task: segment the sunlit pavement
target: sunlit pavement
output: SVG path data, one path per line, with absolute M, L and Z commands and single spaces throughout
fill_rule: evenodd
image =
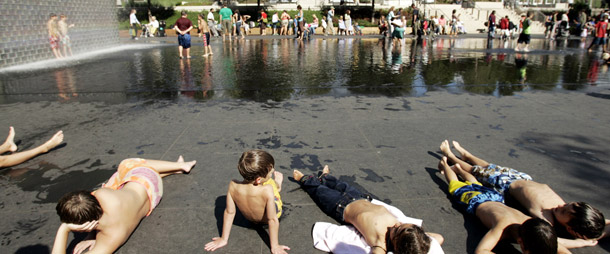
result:
M 286 177 L 282 190 L 284 216 L 280 223 L 280 243 L 291 247 L 290 253 L 319 253 L 312 247 L 311 228 L 315 221 L 332 222 L 290 178 L 293 168 L 310 174 L 329 164 L 332 173 L 403 210 L 407 215 L 423 219 L 426 231 L 442 233 L 446 253 L 472 253 L 487 230 L 472 216 L 466 215 L 448 199 L 444 178 L 435 170 L 439 159 L 438 146 L 445 139 L 456 140 L 473 153 L 491 162 L 528 172 L 537 181 L 548 184 L 567 201 L 587 201 L 610 217 L 609 189 L 610 185 L 610 130 L 610 92 L 606 83 L 573 91 L 528 90 L 509 96 L 496 96 L 444 89 L 428 90 L 424 96 L 339 94 L 291 97 L 280 101 L 269 100 L 231 99 L 197 101 L 148 97 L 142 100 L 127 96 L 118 102 L 99 100 L 63 100 L 56 90 L 48 90 L 57 97 L 50 101 L 47 95 L 29 95 L 27 100 L 15 99 L 16 94 L 3 94 L 0 109 L 2 135 L 7 135 L 9 125 L 15 127 L 20 152 L 42 143 L 58 130 L 65 131 L 64 145 L 20 165 L 0 170 L 0 217 L 0 253 L 46 253 L 50 251 L 59 222 L 54 206 L 61 195 L 73 190 L 97 188 L 112 174 L 122 159 L 132 157 L 174 160 L 180 155 L 199 162 L 190 174 L 170 176 L 164 179 L 164 197 L 157 209 L 143 221 L 119 253 L 204 253 L 203 245 L 220 233 L 227 185 L 231 179 L 240 179 L 236 166 L 241 152 L 250 149 L 265 149 L 275 157 L 276 169 Z M 229 244 L 216 253 L 268 253 L 267 238 L 238 216 L 232 230 Z M 575 253 L 608 253 L 610 242 L 604 239 L 598 246 L 572 250 Z M 104 96 L 102 85 L 97 92 L 88 96 Z M 39 83 L 56 83 L 50 78 L 42 78 Z M 110 78 L 114 71 L 101 72 Z

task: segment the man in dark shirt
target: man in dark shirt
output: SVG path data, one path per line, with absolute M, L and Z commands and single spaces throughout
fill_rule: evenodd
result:
M 419 31 L 415 31 L 419 29 L 418 25 L 416 25 L 418 20 L 419 20 L 419 11 L 418 7 L 414 4 L 413 3 L 411 7 L 412 9 L 412 15 L 413 13 L 412 20 L 412 24 L 413 28 L 412 31 L 412 35 L 417 35 L 417 32 Z
M 490 15 L 488 19 L 488 37 L 493 39 L 495 35 L 496 23 L 495 9 Z
M 181 60 L 183 57 L 183 51 L 186 51 L 186 58 L 191 58 L 190 53 L 191 42 L 191 38 L 189 32 L 193 27 L 192 23 L 187 17 L 187 12 L 182 10 L 181 14 L 181 18 L 177 20 L 174 26 L 174 30 L 178 33 L 179 55 Z

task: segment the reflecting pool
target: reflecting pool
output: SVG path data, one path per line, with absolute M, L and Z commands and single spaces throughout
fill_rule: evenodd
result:
M 26 66 L 17 71 L 0 71 L 0 103 L 47 100 L 54 101 L 100 101 L 110 103 L 153 99 L 190 101 L 240 99 L 259 101 L 278 101 L 309 96 L 377 95 L 382 96 L 424 96 L 428 91 L 443 90 L 455 93 L 465 92 L 497 96 L 509 96 L 522 91 L 544 90 L 555 91 L 584 89 L 591 86 L 608 84 L 608 66 L 601 61 L 599 53 L 588 53 L 583 49 L 585 45 L 576 41 L 550 42 L 543 40 L 532 40 L 532 51 L 526 54 L 514 52 L 515 42 L 503 42 L 496 40 L 490 43 L 485 39 L 460 39 L 438 38 L 434 40 L 406 40 L 403 46 L 395 47 L 383 39 L 350 38 L 318 39 L 302 42 L 290 39 L 241 40 L 224 43 L 218 39 L 212 41 L 214 56 L 203 58 L 200 41 L 195 39 L 191 59 L 179 59 L 175 44 L 142 45 L 133 49 L 114 52 L 86 59 L 61 61 L 55 66 L 31 70 Z

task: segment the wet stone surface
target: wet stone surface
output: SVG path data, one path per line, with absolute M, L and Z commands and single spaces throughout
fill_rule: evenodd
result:
M 311 93 L 300 93 L 296 88 L 276 99 L 263 96 L 256 91 L 242 90 L 235 96 L 222 86 L 257 86 L 263 83 L 247 83 L 237 73 L 233 82 L 218 82 L 208 93 L 212 97 L 204 100 L 202 90 L 189 97 L 180 90 L 179 66 L 166 66 L 160 77 L 153 73 L 139 74 L 132 72 L 133 65 L 123 62 L 123 67 L 101 66 L 90 73 L 75 64 L 74 81 L 75 93 L 64 99 L 58 93 L 57 80 L 53 78 L 54 69 L 27 74 L 3 74 L 0 135 L 6 135 L 9 126 L 14 126 L 20 151 L 39 145 L 60 129 L 65 133 L 64 145 L 20 165 L 0 169 L 0 253 L 49 253 L 59 222 L 54 206 L 61 195 L 77 189 L 96 189 L 113 173 L 122 159 L 132 157 L 174 160 L 181 154 L 188 160 L 194 159 L 199 162 L 190 174 L 170 176 L 164 179 L 164 197 L 157 209 L 143 221 L 119 253 L 204 253 L 203 246 L 220 232 L 227 185 L 231 179 L 240 179 L 236 164 L 242 152 L 249 149 L 265 149 L 275 157 L 276 169 L 285 174 L 282 196 L 285 214 L 280 224 L 280 243 L 291 247 L 291 253 L 320 253 L 312 247 L 311 227 L 315 221 L 332 222 L 290 178 L 292 168 L 311 174 L 328 164 L 333 174 L 348 182 L 401 209 L 409 216 L 423 219 L 425 230 L 441 233 L 445 238 L 445 253 L 472 253 L 486 230 L 475 217 L 466 215 L 449 201 L 444 180 L 436 170 L 439 156 L 438 146 L 443 139 L 456 140 L 477 155 L 489 161 L 527 172 L 537 181 L 548 184 L 567 201 L 587 201 L 606 214 L 610 214 L 609 196 L 606 190 L 610 188 L 610 136 L 609 89 L 603 84 L 593 86 L 579 78 L 580 86 L 574 91 L 553 85 L 552 89 L 537 89 L 530 85 L 527 91 L 511 90 L 511 97 L 492 92 L 478 93 L 465 86 L 436 85 L 417 95 L 404 84 L 400 93 L 354 92 L 343 83 Z M 269 253 L 264 234 L 238 216 L 232 230 L 229 244 L 217 253 Z M 135 55 L 168 54 L 163 60 L 178 64 L 172 48 L 159 47 L 147 52 L 128 52 L 109 57 L 119 63 Z M 572 250 L 575 253 L 608 253 L 610 244 L 606 238 L 598 246 Z M 397 74 L 399 79 L 421 75 L 415 73 L 428 66 L 423 64 Z M 193 75 L 200 75 L 204 64 L 201 57 L 190 60 Z M 214 77 L 228 75 L 221 67 L 213 66 Z M 306 55 L 296 58 L 308 63 L 316 61 L 315 56 Z M 17 94 L 5 92 L 19 89 L 33 93 Z M 512 72 L 511 63 L 497 63 Z M 36 85 L 49 93 L 34 93 Z M 499 91 L 505 87 L 494 83 L 494 90 Z M 220 57 L 211 64 L 223 66 Z M 309 81 L 302 77 L 296 87 Z M 464 53 L 478 55 L 477 49 Z M 98 63 L 82 63 L 92 68 Z M 153 58 L 141 64 L 152 64 Z M 98 75 L 88 77 L 80 72 Z M 563 72 L 557 80 L 566 79 Z M 193 84 L 200 85 L 198 76 Z M 361 90 L 376 91 L 362 86 Z M 548 57 L 568 57 L 557 54 Z M 607 78 L 600 74 L 598 81 Z

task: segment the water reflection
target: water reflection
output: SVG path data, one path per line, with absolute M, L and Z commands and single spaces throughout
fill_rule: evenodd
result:
M 385 39 L 342 38 L 338 39 L 315 39 L 308 41 L 286 39 L 264 40 L 238 40 L 227 43 L 213 41 L 214 56 L 204 58 L 202 48 L 194 47 L 192 51 L 194 58 L 180 60 L 174 47 L 166 46 L 115 53 L 77 65 L 43 71 L 0 74 L 0 103 L 45 100 L 77 101 L 103 101 L 114 103 L 138 100 L 159 99 L 180 100 L 243 99 L 259 101 L 273 100 L 278 101 L 307 96 L 331 95 L 336 96 L 353 95 L 422 96 L 428 92 L 443 89 L 452 92 L 467 92 L 497 96 L 507 96 L 526 90 L 581 89 L 589 85 L 608 82 L 607 66 L 599 61 L 599 56 L 581 50 L 579 41 L 557 41 L 533 40 L 530 48 L 537 49 L 527 54 L 515 54 L 514 42 L 497 40 L 440 38 L 433 40 L 406 40 L 401 44 L 393 45 Z
M 74 73 L 74 69 L 64 69 L 62 70 L 58 70 L 54 72 L 56 82 L 58 91 L 58 95 L 62 101 L 67 101 L 78 96 L 75 79 Z

